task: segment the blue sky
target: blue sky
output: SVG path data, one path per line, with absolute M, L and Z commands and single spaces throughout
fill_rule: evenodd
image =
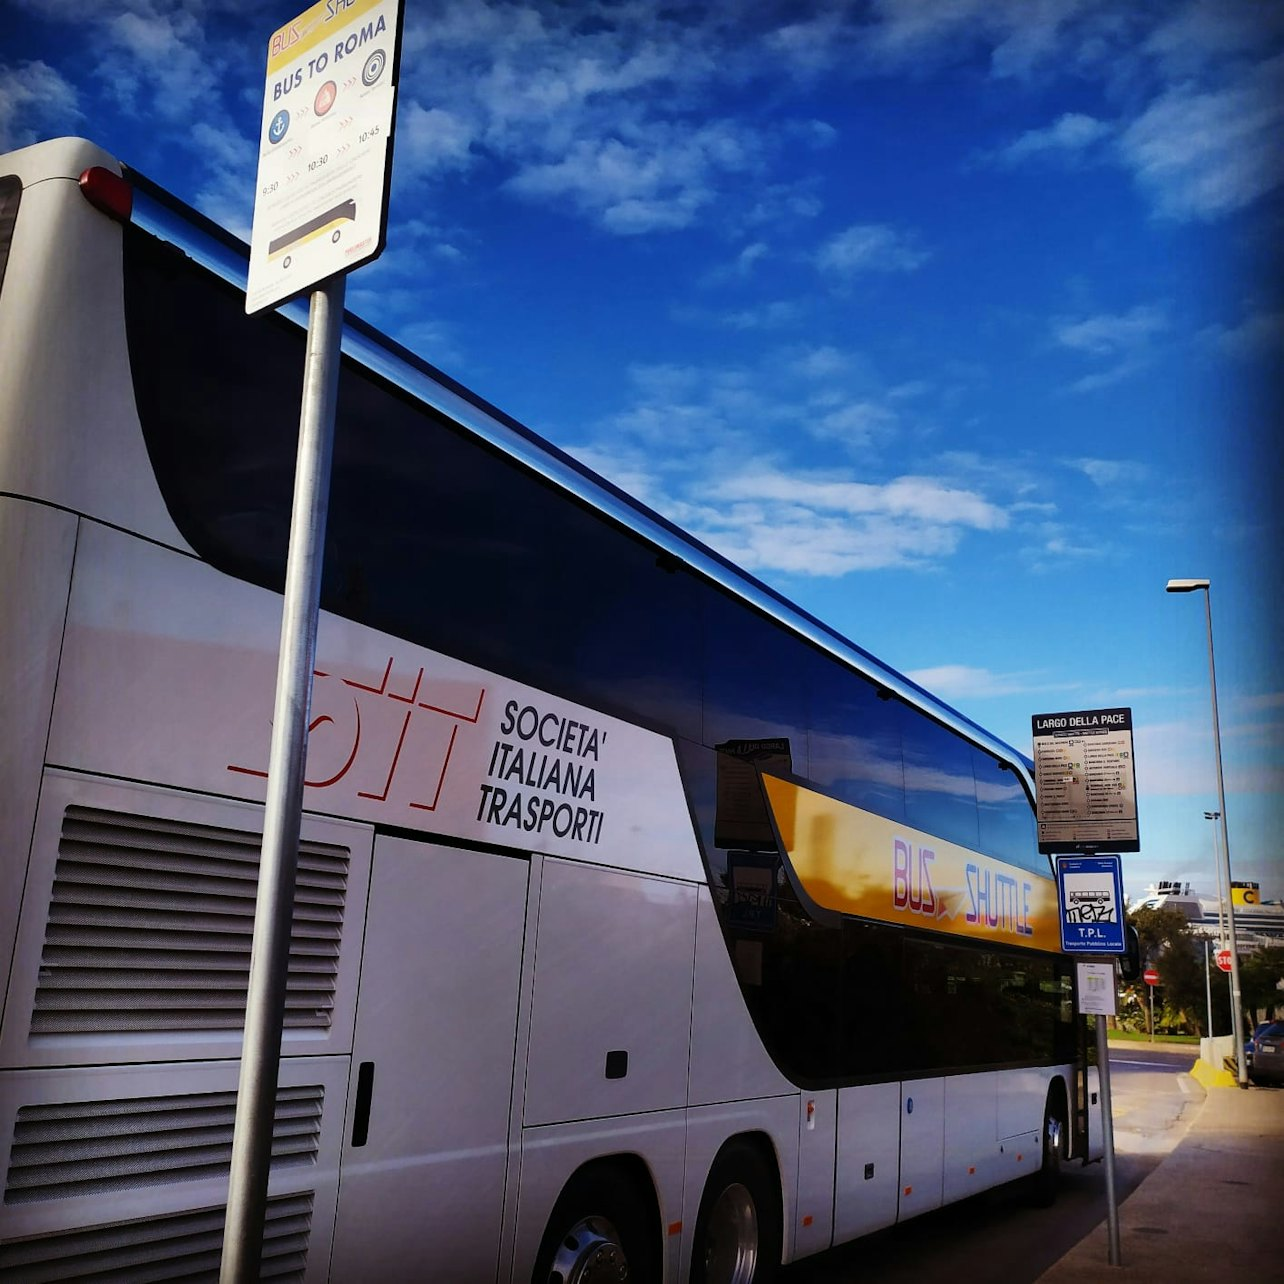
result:
M 1165 876 L 1212 888 L 1215 781 L 1202 598 L 1164 594 L 1168 577 L 1211 578 L 1233 871 L 1284 897 L 1284 711 L 1281 391 L 1284 6 L 1242 0 L 884 0 L 868 3 L 501 3 L 407 0 L 388 252 L 348 282 L 349 306 L 1028 753 L 1031 714 L 1129 704 L 1135 712 L 1143 852 L 1124 861 L 1129 893 Z M 235 231 L 249 234 L 267 36 L 307 5 L 246 0 L 10 0 L 0 17 L 0 147 L 70 132 L 88 136 Z

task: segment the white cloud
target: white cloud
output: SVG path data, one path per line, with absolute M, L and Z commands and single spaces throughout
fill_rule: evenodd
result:
M 1284 7 L 1259 0 L 1187 0 L 1184 4 L 1172 6 L 1173 13 L 1151 32 L 1144 42 L 1145 51 L 1156 59 L 1172 79 L 1181 79 L 1204 71 L 1210 63 L 1257 53 L 1284 30 Z
M 757 138 L 729 121 L 715 121 L 692 130 L 663 124 L 636 134 L 629 139 L 579 140 L 557 160 L 527 164 L 505 184 L 508 189 L 524 196 L 545 199 L 568 198 L 577 208 L 596 217 L 607 231 L 626 234 L 686 227 L 714 197 L 719 178 L 724 174 L 747 171 L 759 165 Z
M 898 416 L 885 406 L 869 401 L 855 401 L 846 403 L 810 420 L 809 427 L 814 436 L 842 441 L 850 447 L 865 446 L 892 430 L 898 422 Z
M 948 664 L 908 671 L 907 675 L 911 680 L 942 697 L 951 700 L 998 697 L 1020 694 L 1075 689 L 1071 684 L 1050 684 L 1032 673 L 1002 674 L 981 668 L 957 664 Z
M 1136 351 L 1168 326 L 1168 320 L 1162 309 L 1154 306 L 1140 305 L 1125 313 L 1103 313 L 1076 320 L 1063 318 L 1053 323 L 1054 339 L 1061 346 L 1095 356 L 1115 356 Z
M 790 300 L 767 300 L 754 306 L 725 313 L 719 319 L 720 323 L 729 328 L 742 331 L 777 330 L 797 324 L 802 314 L 800 305 Z
M 877 0 L 873 7 L 878 20 L 868 33 L 868 55 L 879 69 L 896 72 L 910 66 L 920 68 L 930 61 L 958 60 L 979 46 L 991 48 L 991 72 L 997 77 L 1025 77 L 1062 51 L 1068 42 L 1066 27 L 1098 7 L 1095 0 L 949 0 Z
M 943 523 L 897 520 L 881 514 L 867 514 L 854 521 L 849 515 L 811 509 L 805 505 L 745 503 L 722 509 L 693 505 L 683 513 L 690 530 L 737 563 L 754 572 L 775 572 L 814 577 L 835 577 L 861 570 L 928 567 L 955 553 L 963 533 L 958 527 Z
M 1009 145 L 999 151 L 998 158 L 1007 164 L 1017 164 L 1039 156 L 1067 157 L 1083 153 L 1112 132 L 1112 127 L 1104 122 L 1080 113 L 1066 113 L 1050 126 L 1025 132 Z
M 759 501 L 801 505 L 848 515 L 883 514 L 942 524 L 962 525 L 985 530 L 1001 529 L 1007 525 L 1007 514 L 972 491 L 951 487 L 931 477 L 903 476 L 881 485 L 832 478 L 784 474 L 775 470 L 748 468 L 737 476 L 714 483 L 707 491 L 714 497 L 734 502 Z
M 756 572 L 828 577 L 887 567 L 931 569 L 953 556 L 965 538 L 1002 535 L 1011 525 L 1007 509 L 983 489 L 927 473 L 870 471 L 882 445 L 899 429 L 896 416 L 870 390 L 871 374 L 859 354 L 823 347 L 783 349 L 751 368 L 668 365 L 634 368 L 634 403 L 601 425 L 594 438 L 570 451 L 736 562 Z M 861 457 L 861 474 L 849 465 L 817 462 L 852 453 Z
M 690 498 L 670 499 L 664 508 L 706 542 L 749 570 L 826 577 L 888 567 L 927 568 L 951 556 L 969 531 L 993 532 L 1007 527 L 1007 513 L 978 494 L 955 489 L 935 479 L 907 476 L 880 483 L 857 482 L 842 474 L 790 471 L 775 460 L 750 460 L 737 470 L 725 471 L 717 482 L 691 489 Z
M 1226 356 L 1245 360 L 1261 357 L 1277 358 L 1284 347 L 1284 311 L 1258 311 L 1249 314 L 1236 325 L 1210 327 L 1200 333 L 1200 340 Z
M 1077 319 L 1061 318 L 1054 321 L 1052 326 L 1054 342 L 1065 349 L 1110 362 L 1105 368 L 1093 370 L 1071 381 L 1064 390 L 1077 394 L 1087 394 L 1111 387 L 1142 371 L 1151 359 L 1153 338 L 1169 328 L 1169 320 L 1163 308 L 1151 305 L 1140 305 L 1124 313 L 1103 313 Z
M 801 351 L 790 364 L 792 369 L 808 378 L 824 378 L 845 373 L 851 368 L 852 360 L 850 355 L 830 345 L 822 345 Z
M 1150 471 L 1144 464 L 1132 461 L 1082 457 L 1065 461 L 1068 466 L 1084 474 L 1099 488 L 1111 488 L 1123 485 L 1135 485 L 1144 482 Z
M 1212 219 L 1244 207 L 1279 185 L 1284 176 L 1280 162 L 1279 140 L 1284 130 L 1284 54 L 1260 63 L 1226 88 L 1206 89 L 1186 83 L 1176 85 L 1155 99 L 1122 134 L 1119 145 L 1121 159 L 1134 173 L 1138 182 L 1154 196 L 1159 213 L 1176 218 Z
M 815 263 L 823 271 L 849 276 L 862 272 L 904 272 L 916 270 L 930 257 L 928 252 L 919 247 L 912 235 L 882 224 L 859 224 L 851 226 L 824 243 L 816 253 Z
M 402 101 L 398 108 L 396 143 L 398 164 L 405 160 L 420 175 L 466 168 L 474 159 L 472 148 L 475 135 L 474 127 L 456 113 L 439 108 L 426 108 L 416 101 Z
M 80 114 L 76 89 L 54 69 L 42 61 L 32 61 L 13 66 L 0 65 L 0 151 L 30 145 L 51 128 L 67 128 Z

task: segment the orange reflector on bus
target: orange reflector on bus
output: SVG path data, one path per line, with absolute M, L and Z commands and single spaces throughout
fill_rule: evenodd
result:
M 808 1227 L 812 1225 L 813 1221 L 812 1215 L 805 1215 L 802 1219 L 802 1224 L 804 1227 Z
M 90 204 L 102 212 L 122 223 L 129 222 L 132 210 L 132 187 L 123 177 L 99 165 L 84 170 L 79 179 L 80 190 Z
M 683 1224 L 680 1220 L 679 1221 L 669 1224 L 667 1232 L 669 1236 L 674 1236 L 681 1233 Z

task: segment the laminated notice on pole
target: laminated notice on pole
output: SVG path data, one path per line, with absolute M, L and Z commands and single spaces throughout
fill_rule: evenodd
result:
M 384 246 L 400 40 L 401 0 L 322 0 L 272 34 L 269 41 L 246 303 L 246 313 L 255 313 L 301 293 L 325 279 L 378 257 Z

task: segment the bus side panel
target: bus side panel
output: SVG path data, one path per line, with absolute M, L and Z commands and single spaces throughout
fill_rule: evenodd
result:
M 549 859 L 543 862 L 523 1123 L 532 1126 L 685 1106 L 691 1019 L 691 1000 L 695 931 L 695 889 L 685 884 Z
M 568 1178 L 580 1167 L 604 1156 L 627 1155 L 640 1158 L 655 1189 L 664 1244 L 664 1281 L 671 1284 L 683 1278 L 676 1265 L 679 1236 L 673 1229 L 681 1214 L 684 1158 L 688 1142 L 687 1116 L 685 1110 L 668 1110 L 647 1114 L 526 1128 L 522 1139 L 512 1284 L 524 1284 L 531 1279 L 535 1261 L 553 1208 Z M 417 1278 L 455 1280 L 447 1269 L 435 1277 L 430 1270 Z
M 1045 1068 L 1033 1068 L 1001 1072 L 998 1105 L 998 1139 L 1003 1140 L 1040 1133 L 1052 1072 Z
M 45 773 L 0 1043 L 0 1067 L 64 1066 L 236 1058 L 240 1055 L 263 808 L 51 769 Z M 371 842 L 370 830 L 349 822 L 304 815 L 297 899 L 307 899 L 307 918 L 298 925 L 297 1012 L 287 1016 L 282 1055 L 350 1054 Z
M 945 1080 L 940 1078 L 909 1081 L 902 1083 L 900 1187 L 898 1219 L 902 1221 L 940 1206 L 943 1198 L 943 1164 L 945 1121 Z
M 835 1179 L 838 1090 L 803 1092 L 799 1105 L 799 1155 L 796 1221 L 794 1233 L 795 1257 L 802 1257 L 827 1249 L 833 1243 L 833 1223 Z
M 495 1279 L 503 1200 L 529 863 L 523 859 L 379 835 L 375 843 L 365 949 L 363 958 L 332 1278 L 337 1283 L 418 1278 L 435 1273 L 463 1284 Z
M 797 1220 L 797 1174 L 799 1166 L 799 1098 L 795 1095 L 719 1103 L 691 1109 L 687 1112 L 686 1153 L 686 1174 L 682 1208 L 682 1263 L 690 1263 L 695 1249 L 695 1232 L 706 1181 L 719 1151 L 729 1137 L 750 1135 L 768 1146 L 781 1179 L 782 1255 L 786 1263 L 798 1255 L 793 1234 Z
M 1096 1065 L 1084 1069 L 1085 1090 L 1087 1094 L 1088 1147 L 1084 1163 L 1104 1158 L 1103 1106 L 1100 1089 L 1100 1071 Z
M 897 1216 L 899 1170 L 901 1093 L 899 1082 L 844 1088 L 839 1091 L 837 1171 L 835 1194 L 834 1239 L 837 1244 L 894 1224 Z
M 131 1278 L 131 1264 L 144 1259 L 157 1269 L 188 1254 L 193 1237 L 218 1245 L 226 1196 L 262 829 L 261 807 L 49 768 L 44 778 L 0 1049 L 0 1277 L 27 1278 L 37 1256 L 60 1265 L 81 1258 L 104 1278 Z M 306 815 L 303 820 L 269 1196 L 267 1241 L 294 1260 L 303 1280 L 324 1280 L 329 1267 L 372 837 L 367 827 Z
M 1001 1077 L 993 1071 L 954 1077 L 947 1080 L 945 1101 L 946 1139 L 944 1182 L 944 1199 L 947 1203 L 974 1194 L 1003 1180 L 1007 1175 L 1003 1168 L 998 1131 L 998 1085 Z
M 116 168 L 114 160 L 89 143 L 58 144 L 65 177 L 48 177 L 49 156 L 32 147 L 7 158 L 17 172 L 37 165 L 36 179 L 23 189 L 0 305 L 0 490 L 40 499 L 183 549 L 188 548 L 169 515 L 151 467 L 140 429 L 133 389 L 123 306 L 121 225 L 88 204 L 77 186 L 81 168 L 92 165 Z
M 698 889 L 697 943 L 689 1093 L 691 1106 L 787 1094 L 796 1096 L 799 1090 L 783 1076 L 769 1057 L 746 1006 L 707 885 Z
M 0 1167 L 5 1193 L 0 1205 L 0 1279 L 107 1279 L 180 1278 L 204 1258 L 205 1269 L 217 1272 L 239 1062 L 216 1062 L 0 1072 Z M 269 1183 L 265 1251 L 292 1258 L 304 1284 L 323 1284 L 327 1277 L 339 1173 L 339 1156 L 347 1057 L 285 1057 L 281 1064 L 277 1099 L 287 1101 L 288 1120 L 279 1129 Z
M 409 829 L 634 868 L 695 883 L 704 875 L 670 739 L 335 615 L 322 613 L 319 623 L 304 806 L 310 810 Z M 257 800 L 264 799 L 282 599 L 179 554 L 88 523 L 80 539 L 50 740 L 50 757 L 61 766 Z
M 0 703 L 0 1024 L 4 1015 L 4 999 L 25 881 L 45 747 L 47 742 L 78 521 L 69 514 L 10 498 L 0 498 Z

